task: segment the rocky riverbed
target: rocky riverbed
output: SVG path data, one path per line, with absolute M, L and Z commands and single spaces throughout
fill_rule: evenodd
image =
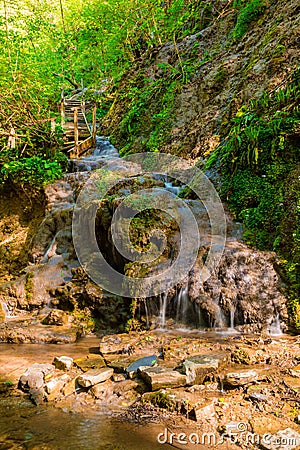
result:
M 209 448 L 216 444 L 218 448 L 258 448 L 273 449 L 300 448 L 300 396 L 300 338 L 284 335 L 276 338 L 266 335 L 249 336 L 236 334 L 231 335 L 211 333 L 185 334 L 174 332 L 142 332 L 136 333 L 108 335 L 98 338 L 90 336 L 76 343 L 62 346 L 20 345 L 9 346 L 1 344 L 1 385 L 2 399 L 9 397 L 24 399 L 29 398 L 38 409 L 42 405 L 77 414 L 99 414 L 105 417 L 113 416 L 143 425 L 154 423 L 158 424 L 159 442 L 173 444 L 178 448 Z M 178 437 L 180 432 L 186 433 L 186 438 Z M 207 446 L 195 445 L 196 441 Z M 212 439 L 209 443 L 200 439 Z

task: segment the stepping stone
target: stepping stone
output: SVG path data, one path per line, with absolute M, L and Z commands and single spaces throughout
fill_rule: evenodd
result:
M 113 369 L 106 367 L 102 367 L 104 368 L 96 369 L 92 369 L 77 377 L 77 382 L 80 386 L 85 387 L 89 387 L 105 381 L 109 379 L 113 374 Z
M 204 382 L 206 375 L 212 373 L 225 366 L 228 359 L 228 355 L 220 353 L 221 354 L 207 354 L 197 355 L 187 358 L 183 363 L 187 379 L 187 384 L 192 385 L 196 384 L 200 385 Z
M 150 356 L 149 356 L 141 358 L 137 360 L 132 363 L 126 368 L 126 372 L 129 373 L 133 372 L 136 373 L 139 368 L 142 367 L 151 367 L 157 364 L 157 357 L 154 355 Z
M 65 356 L 61 356 L 59 357 L 55 357 L 52 364 L 54 365 L 56 369 L 65 371 L 69 371 L 72 367 L 73 363 L 73 359 L 71 357 Z
M 179 372 L 171 369 L 159 367 L 152 367 L 150 368 L 142 368 L 138 370 L 141 376 L 150 387 L 151 385 L 151 390 L 154 391 L 162 388 L 186 386 L 186 375 L 182 374 Z
M 239 370 L 241 371 L 231 372 L 226 374 L 224 378 L 224 384 L 234 388 L 247 385 L 256 381 L 257 381 L 258 377 L 258 373 L 254 370 Z
M 105 362 L 101 355 L 98 355 L 94 354 L 92 355 L 88 355 L 87 357 L 83 358 L 79 358 L 75 360 L 74 359 L 74 364 L 79 368 L 85 372 L 91 369 L 96 369 L 101 368 L 106 366 Z

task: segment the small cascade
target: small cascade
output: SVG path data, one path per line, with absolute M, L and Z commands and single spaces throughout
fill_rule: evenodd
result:
M 165 186 L 166 190 L 167 190 L 177 196 L 178 196 L 181 191 L 182 191 L 182 187 L 178 186 L 173 186 L 172 182 L 165 182 Z
M 41 262 L 44 264 L 44 263 L 48 263 L 47 262 L 52 255 L 51 254 L 51 253 L 55 253 L 55 247 L 56 235 L 55 235 L 47 249 L 45 253 Z
M 281 328 L 279 314 L 277 313 L 271 325 L 270 324 L 269 333 L 272 336 L 279 336 L 283 334 Z
M 146 319 L 146 328 L 149 329 L 150 325 L 150 318 L 149 311 L 147 303 L 147 299 L 144 299 L 144 304 Z
M 201 308 L 199 304 L 195 303 L 195 307 L 197 319 L 198 319 L 197 324 L 197 328 L 205 328 L 206 326 L 203 316 L 203 314 Z
M 186 321 L 187 312 L 189 307 L 189 302 L 190 302 L 188 294 L 188 285 L 184 286 L 186 287 L 181 287 L 178 294 L 175 298 L 176 316 L 176 322 L 178 323 L 180 322 L 185 323 Z
M 225 324 L 226 322 L 224 314 L 219 304 L 215 301 L 214 300 L 215 310 L 215 317 L 211 319 L 210 327 L 213 328 L 225 328 L 226 326 Z
M 119 157 L 119 154 L 116 148 L 112 145 L 107 137 L 101 136 L 96 136 L 96 147 L 94 153 L 92 157 L 90 157 L 91 159 L 99 157 L 109 158 L 110 157 Z
M 5 316 L 6 319 L 14 318 L 17 316 L 12 315 L 9 309 L 7 303 L 2 300 L 1 299 L 1 303 Z
M 163 329 L 164 329 L 166 325 L 166 317 L 167 301 L 168 297 L 166 293 L 161 293 L 159 299 L 160 303 L 159 316 L 159 327 Z
M 233 305 L 230 309 L 230 329 L 232 329 L 233 331 L 234 327 L 234 321 L 235 309 L 236 309 Z

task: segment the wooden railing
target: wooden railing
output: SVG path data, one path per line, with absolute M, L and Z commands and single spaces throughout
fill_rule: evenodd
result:
M 61 117 L 61 122 L 64 133 L 65 149 L 69 154 L 69 158 L 78 158 L 96 145 L 96 104 L 91 102 L 87 103 L 76 99 L 67 99 L 63 98 L 60 105 Z M 92 123 L 90 127 L 86 117 L 86 111 L 92 111 Z

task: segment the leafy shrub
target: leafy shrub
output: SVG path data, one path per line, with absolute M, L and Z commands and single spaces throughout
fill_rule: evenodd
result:
M 62 166 L 66 160 L 63 154 L 56 160 L 46 160 L 41 157 L 36 157 L 22 158 L 18 160 L 12 160 L 3 164 L 0 170 L 1 180 L 0 178 L 1 183 L 9 182 L 13 185 L 22 187 L 29 186 L 36 188 L 46 183 L 52 182 L 57 179 L 62 177 L 63 173 L 63 169 Z

